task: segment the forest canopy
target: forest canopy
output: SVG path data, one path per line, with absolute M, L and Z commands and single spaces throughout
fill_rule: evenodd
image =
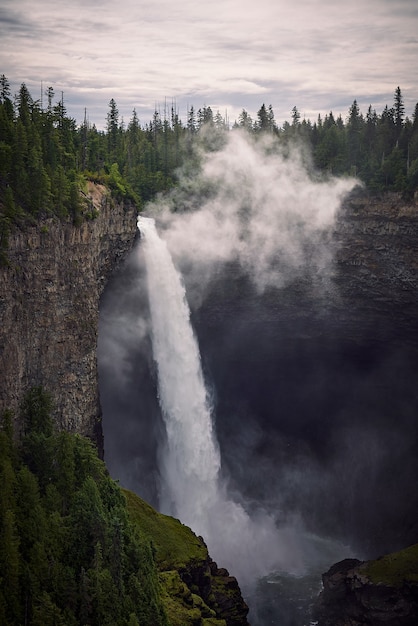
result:
M 75 626 L 79 624 L 133 626 L 141 624 L 167 626 L 167 619 L 162 602 L 153 546 L 130 521 L 125 498 L 121 489 L 110 477 L 92 442 L 84 437 L 64 432 L 55 432 L 50 414 L 52 400 L 42 387 L 34 387 L 27 394 L 21 406 L 25 429 L 20 442 L 14 441 L 11 414 L 6 412 L 0 421 L 0 624 L 11 626 L 25 624 L 36 626 Z
M 285 146 L 292 142 L 303 144 L 310 154 L 313 165 L 317 171 L 338 176 L 354 175 L 364 182 L 370 193 L 394 191 L 411 198 L 418 186 L 418 103 L 411 120 L 406 115 L 400 86 L 395 89 L 393 103 L 378 114 L 371 106 L 363 113 L 354 99 L 345 120 L 330 113 L 314 121 L 303 119 L 296 106 L 291 110 L 291 120 L 278 127 L 272 106 L 261 105 L 254 121 L 244 108 L 233 125 L 218 112 L 214 113 L 210 106 L 189 109 L 186 122 L 182 122 L 174 106 L 155 111 L 152 120 L 142 125 L 134 108 L 128 125 L 120 118 L 116 101 L 112 98 L 109 103 L 105 130 L 99 130 L 85 118 L 81 126 L 68 116 L 63 95 L 56 99 L 53 87 L 48 87 L 41 101 L 33 99 L 24 83 L 13 97 L 5 74 L 0 76 L 0 252 L 6 250 L 8 235 L 13 224 L 36 220 L 40 217 L 55 215 L 62 219 L 73 219 L 76 224 L 94 216 L 83 203 L 83 192 L 87 179 L 108 184 L 114 195 L 132 200 L 139 205 L 176 184 L 177 173 L 187 160 L 197 159 L 194 147 L 206 138 L 205 149 L 215 149 L 224 133 L 242 129 L 257 138 L 269 133 Z M 215 140 L 208 141 L 208 129 L 212 129 Z

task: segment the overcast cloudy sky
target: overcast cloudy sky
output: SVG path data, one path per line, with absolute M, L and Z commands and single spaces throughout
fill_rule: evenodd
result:
M 290 120 L 292 108 L 296 105 L 301 113 L 312 120 L 331 110 L 346 117 L 349 107 L 355 98 L 365 113 L 370 103 L 379 114 L 386 104 L 392 106 L 395 87 L 401 86 L 408 115 L 412 115 L 418 96 L 418 2 L 414 0 L 246 0 L 123 0 L 0 0 L 0 72 L 8 77 L 14 94 L 22 82 L 26 83 L 34 99 L 40 98 L 41 87 L 53 86 L 58 98 L 63 90 L 68 113 L 81 123 L 86 106 L 89 120 L 104 128 L 110 98 L 115 98 L 121 116 L 128 122 L 135 107 L 143 125 L 150 120 L 156 104 L 164 113 L 164 101 L 170 106 L 174 99 L 180 115 L 185 120 L 188 107 L 211 106 L 214 112 L 227 113 L 232 124 L 244 107 L 254 118 L 262 103 L 272 104 L 277 123 Z

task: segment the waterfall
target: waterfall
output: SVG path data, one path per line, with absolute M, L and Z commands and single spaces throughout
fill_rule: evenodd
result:
M 153 219 L 140 217 L 138 223 L 143 239 L 149 289 L 149 298 L 152 326 L 152 342 L 154 359 L 158 370 L 158 381 L 159 399 L 167 434 L 166 450 L 162 460 L 164 464 L 162 471 L 164 481 L 161 507 L 166 513 L 177 516 L 192 527 L 200 522 L 199 518 L 215 502 L 220 464 L 220 454 L 213 432 L 212 418 L 203 378 L 198 347 L 190 321 L 190 311 L 186 300 L 185 289 L 165 243 L 158 235 Z
M 278 568 L 297 569 L 302 565 L 298 543 L 292 528 L 282 528 L 279 533 L 272 518 L 262 511 L 250 517 L 242 506 L 229 498 L 220 478 L 220 454 L 201 367 L 199 348 L 190 321 L 190 313 L 181 277 L 174 265 L 166 243 L 159 236 L 152 218 L 138 217 L 138 227 L 141 233 L 146 266 L 152 330 L 151 334 L 154 359 L 157 367 L 159 400 L 167 435 L 161 457 L 162 490 L 160 508 L 163 512 L 177 517 L 205 539 L 212 557 L 230 569 L 236 576 L 238 572 L 242 583 L 251 571 L 251 577 L 262 575 Z

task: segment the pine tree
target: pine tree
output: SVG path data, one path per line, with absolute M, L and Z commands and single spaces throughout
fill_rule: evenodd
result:
M 33 105 L 33 100 L 25 84 L 23 83 L 20 88 L 20 89 L 16 98 L 19 118 L 26 129 L 30 126 L 31 120 L 31 113 Z
M 260 131 L 268 131 L 269 129 L 269 119 L 266 107 L 264 102 L 257 113 L 257 119 L 258 117 L 257 125 L 257 129 Z
M 196 122 L 195 111 L 193 106 L 193 104 L 188 112 L 187 123 L 187 129 L 190 135 L 194 135 L 195 134 L 197 129 L 196 126 Z
M 238 118 L 238 126 L 248 131 L 248 132 L 252 131 L 253 127 L 253 122 L 251 117 L 248 112 L 244 109 L 243 108 Z
M 348 162 L 347 164 L 353 174 L 357 174 L 358 169 L 361 164 L 361 133 L 363 128 L 364 120 L 362 114 L 361 114 L 356 100 L 354 100 L 350 108 L 347 124 L 347 152 Z
M 295 105 L 292 110 L 292 126 L 294 127 L 298 127 L 300 124 L 300 113 Z
M 114 162 L 117 156 L 118 143 L 119 127 L 119 114 L 115 100 L 112 98 L 109 103 L 109 111 L 107 115 L 107 132 L 108 142 L 109 162 L 112 163 Z
M 398 86 L 395 91 L 394 102 L 394 118 L 395 124 L 399 133 L 403 124 L 404 120 L 405 109 L 400 87 Z

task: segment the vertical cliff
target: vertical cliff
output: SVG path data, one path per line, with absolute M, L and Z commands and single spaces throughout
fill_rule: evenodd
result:
M 16 429 L 20 430 L 19 407 L 24 393 L 32 386 L 41 385 L 52 394 L 54 419 L 59 428 L 89 436 L 96 441 L 100 450 L 102 443 L 96 350 L 97 346 L 98 312 L 100 294 L 109 275 L 118 262 L 131 247 L 135 237 L 137 208 L 131 203 L 117 203 L 104 187 L 89 182 L 87 197 L 95 216 L 78 226 L 69 221 L 65 222 L 50 218 L 37 225 L 15 230 L 10 236 L 9 253 L 9 266 L 0 268 L 0 415 L 4 409 L 13 409 Z

